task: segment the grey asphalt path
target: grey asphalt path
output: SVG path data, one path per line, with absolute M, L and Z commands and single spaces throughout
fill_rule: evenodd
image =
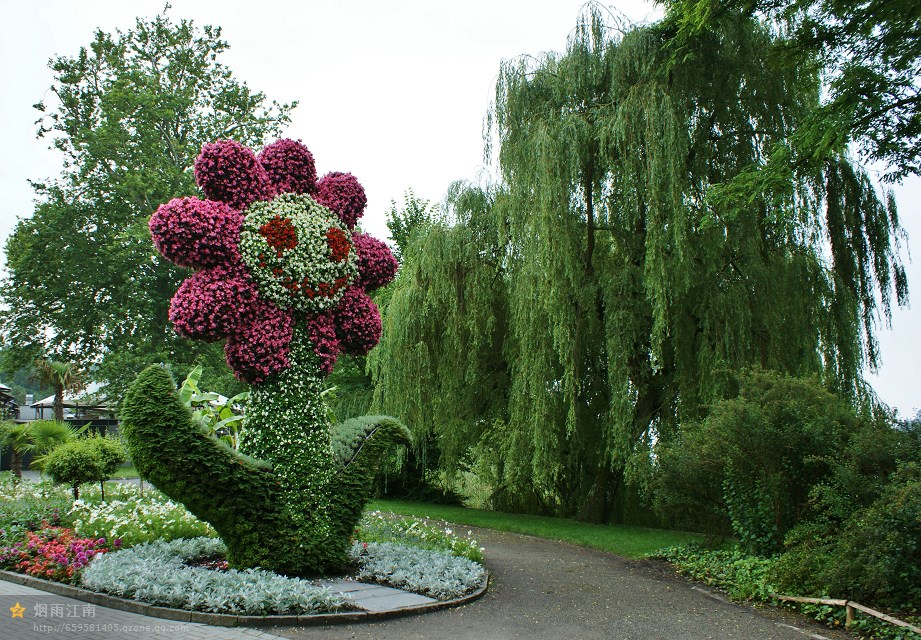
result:
M 729 602 L 714 593 L 676 577 L 666 567 L 650 562 L 625 560 L 607 553 L 532 537 L 475 529 L 476 539 L 487 548 L 486 563 L 491 572 L 490 589 L 482 598 L 462 607 L 375 623 L 320 627 L 267 628 L 267 632 L 298 640 L 513 640 L 787 640 L 854 639 L 850 633 L 827 629 L 798 615 L 769 609 L 762 610 Z
M 38 482 L 48 478 L 47 476 L 43 477 L 38 471 L 28 469 L 22 471 L 22 476 L 24 480 L 28 480 L 32 482 Z M 132 478 L 113 478 L 110 482 L 116 482 L 140 485 L 140 479 L 136 477 Z

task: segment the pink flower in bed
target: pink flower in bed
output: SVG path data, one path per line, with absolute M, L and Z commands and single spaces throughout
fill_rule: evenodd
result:
M 231 140 L 205 144 L 195 164 L 195 178 L 208 199 L 177 198 L 160 206 L 148 223 L 156 249 L 168 260 L 198 270 L 183 282 L 171 301 L 169 316 L 179 334 L 194 339 L 213 341 L 226 338 L 225 353 L 228 364 L 239 379 L 256 384 L 287 368 L 294 325 L 304 323 L 323 372 L 329 374 L 339 352 L 366 354 L 379 340 L 381 324 L 379 311 L 366 293 L 392 281 L 398 265 L 387 245 L 369 236 L 351 232 L 367 204 L 363 188 L 351 174 L 329 173 L 318 181 L 312 154 L 299 142 L 282 139 L 264 148 L 258 157 L 253 151 Z

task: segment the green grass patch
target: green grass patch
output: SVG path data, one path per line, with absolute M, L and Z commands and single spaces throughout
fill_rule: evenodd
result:
M 119 467 L 113 475 L 112 478 L 137 478 L 140 476 L 134 466 L 127 466 L 125 467 Z
M 377 499 L 370 502 L 369 509 L 391 512 L 397 514 L 442 520 L 452 523 L 486 528 L 508 532 L 526 534 L 548 539 L 568 542 L 605 551 L 628 558 L 641 558 L 649 556 L 664 548 L 702 540 L 700 535 L 685 532 L 618 525 L 597 525 L 566 519 L 540 516 L 522 515 L 450 506 L 402 501 Z

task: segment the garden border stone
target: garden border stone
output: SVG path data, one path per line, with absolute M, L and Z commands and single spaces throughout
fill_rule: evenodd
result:
M 376 621 L 409 615 L 418 614 L 464 605 L 481 597 L 488 590 L 490 575 L 487 570 L 479 587 L 471 593 L 454 599 L 380 611 L 352 611 L 322 614 L 251 616 L 193 611 L 163 607 L 92 591 L 71 585 L 46 580 L 13 572 L 0 570 L 0 579 L 95 605 L 142 615 L 182 622 L 197 623 L 225 627 L 311 626 Z

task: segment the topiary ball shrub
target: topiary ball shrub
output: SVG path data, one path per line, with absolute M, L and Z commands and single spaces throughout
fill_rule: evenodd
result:
M 146 369 L 126 396 L 122 412 L 122 431 L 138 471 L 169 497 L 184 504 L 194 515 L 212 524 L 227 545 L 230 565 L 240 568 L 258 566 L 293 575 L 309 575 L 335 570 L 346 562 L 349 539 L 370 491 L 372 479 L 385 448 L 410 441 L 406 427 L 391 417 L 363 418 L 331 429 L 320 393 L 339 353 L 366 354 L 378 341 L 381 330 L 380 312 L 366 293 L 393 280 L 396 263 L 385 244 L 353 236 L 352 229 L 367 205 L 364 190 L 352 174 L 331 173 L 316 181 L 313 156 L 301 143 L 288 140 L 271 144 L 258 155 L 231 140 L 206 144 L 195 166 L 195 177 L 208 199 L 187 198 L 162 205 L 149 222 L 154 244 L 169 261 L 199 269 L 182 284 L 171 302 L 170 317 L 178 333 L 193 339 L 223 340 L 227 363 L 239 379 L 253 385 L 240 432 L 239 453 L 222 446 L 191 422 L 188 410 L 177 400 L 173 381 L 161 368 Z
M 79 485 L 91 482 L 99 482 L 104 496 L 104 482 L 112 477 L 126 458 L 124 446 L 115 439 L 94 435 L 66 443 L 52 450 L 43 460 L 43 469 L 55 482 L 67 484 L 73 489 L 74 499 L 79 499 Z

